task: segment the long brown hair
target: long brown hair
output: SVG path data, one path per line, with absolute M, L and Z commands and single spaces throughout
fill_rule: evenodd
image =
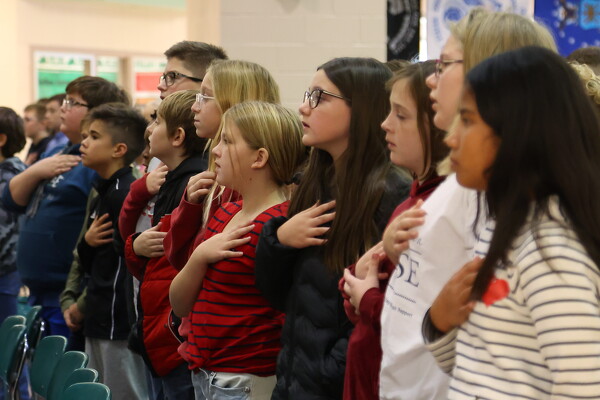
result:
M 436 175 L 436 170 L 438 165 L 448 154 L 449 149 L 444 142 L 445 132 L 434 125 L 433 120 L 435 113 L 432 108 L 432 102 L 430 96 L 431 89 L 425 83 L 426 78 L 434 72 L 435 68 L 435 62 L 431 60 L 407 65 L 395 72 L 391 79 L 387 82 L 386 86 L 390 92 L 395 83 L 403 79 L 407 79 L 408 89 L 413 100 L 416 106 L 417 114 L 416 120 L 423 154 L 423 175 L 414 177 L 422 181 L 426 180 Z
M 338 161 L 338 169 L 335 168 L 332 157 L 325 151 L 315 148 L 311 150 L 308 162 L 298 187 L 293 194 L 288 216 L 293 216 L 316 203 L 336 199 L 336 216 L 327 235 L 327 241 L 324 246 L 324 262 L 331 271 L 339 274 L 348 265 L 354 263 L 361 254 L 375 243 L 378 238 L 379 233 L 373 218 L 385 188 L 385 179 L 393 168 L 390 162 L 383 132 L 380 125 L 389 111 L 388 94 L 384 85 L 391 75 L 390 70 L 377 60 L 368 58 L 336 58 L 319 67 L 348 100 L 347 104 L 352 108 L 348 146 Z

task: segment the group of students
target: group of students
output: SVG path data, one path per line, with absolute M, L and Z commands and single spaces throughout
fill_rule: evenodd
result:
M 67 292 L 79 294 L 85 285 L 85 304 L 73 301 L 63 310 L 68 326 L 75 331 L 83 326 L 86 353 L 116 399 L 473 399 L 599 398 L 600 394 L 600 208 L 595 201 L 600 195 L 600 79 L 587 66 L 573 66 L 557 55 L 553 38 L 544 27 L 519 15 L 475 9 L 454 26 L 438 61 L 385 63 L 365 58 L 336 58 L 317 67 L 297 114 L 279 105 L 279 86 L 266 69 L 252 62 L 229 60 L 219 47 L 193 42 L 179 42 L 165 53 L 169 62 L 158 86 L 163 99 L 149 124 L 126 103 L 123 91 L 100 78 L 80 77 L 67 86 L 62 128 L 72 144 L 57 155 L 44 158 L 8 180 L 2 192 L 3 209 L 15 222 L 17 212 L 26 212 L 20 227 L 17 261 L 22 278 L 46 308 L 51 333 L 58 333 L 55 297 L 73 257 Z M 9 134 L 0 134 L 3 157 L 7 158 L 23 147 Z M 149 162 L 148 172 L 136 180 L 130 165 L 145 150 Z M 31 243 L 48 243 L 58 247 L 41 262 Z

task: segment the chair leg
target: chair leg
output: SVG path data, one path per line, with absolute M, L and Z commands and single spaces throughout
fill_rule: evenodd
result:
M 22 349 L 15 355 L 17 357 L 17 362 L 14 380 L 9 386 L 9 398 L 12 400 L 21 400 L 20 387 L 19 389 L 21 375 L 25 362 L 26 356 L 29 346 L 26 337 L 23 341 Z

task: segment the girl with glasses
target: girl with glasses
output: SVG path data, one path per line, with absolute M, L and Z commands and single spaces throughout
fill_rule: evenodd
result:
M 390 162 L 385 140 L 380 124 L 389 110 L 385 83 L 392 74 L 383 64 L 373 59 L 355 58 L 337 58 L 322 65 L 313 76 L 306 98 L 300 109 L 304 129 L 303 144 L 312 147 L 307 165 L 293 194 L 287 217 L 274 218 L 264 226 L 257 249 L 256 278 L 258 287 L 273 306 L 287 314 L 282 334 L 282 347 L 277 366 L 277 383 L 272 399 L 305 398 L 338 399 L 342 397 L 346 352 L 352 325 L 346 316 L 337 285 L 345 267 L 355 262 L 363 252 L 377 242 L 393 209 L 408 193 L 408 182 Z

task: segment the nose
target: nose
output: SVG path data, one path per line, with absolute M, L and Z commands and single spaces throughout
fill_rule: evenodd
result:
M 165 79 L 160 78 L 162 79 L 159 79 L 159 84 L 157 86 L 157 90 L 163 92 L 168 89 L 167 88 L 165 80 Z
M 199 113 L 201 108 L 200 103 L 196 101 L 195 100 L 191 107 L 191 111 L 195 114 Z
M 213 155 L 217 158 L 221 157 L 220 156 L 220 152 L 221 142 L 222 141 L 218 140 L 217 144 L 211 151 Z
M 451 126 L 451 127 L 448 131 L 446 136 L 444 139 L 444 143 L 451 149 L 456 149 L 458 144 L 457 135 L 455 126 Z
M 437 87 L 437 83 L 438 79 L 435 74 L 434 72 L 427 77 L 425 82 L 427 86 L 431 89 L 435 89 Z
M 301 115 L 305 115 L 309 114 L 311 109 L 309 105 L 309 99 L 305 99 L 301 104 L 299 108 L 299 112 Z
M 390 112 L 386 118 L 381 124 L 381 127 L 386 133 L 391 131 L 390 124 L 390 120 L 392 117 L 392 111 L 390 111 Z

